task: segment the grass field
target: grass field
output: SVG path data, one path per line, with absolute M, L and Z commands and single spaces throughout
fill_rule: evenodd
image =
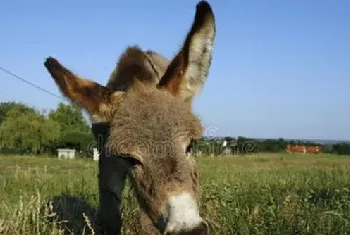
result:
M 328 234 L 341 235 L 350 234 L 350 156 L 320 155 L 256 154 L 256 155 L 198 159 L 199 175 L 203 192 L 203 200 L 201 206 L 204 217 L 209 220 L 214 234 L 224 235 L 229 234 L 300 235 L 313 234 L 317 235 Z M 63 230 L 72 232 L 76 234 L 91 234 L 89 218 L 96 208 L 98 200 L 97 187 L 97 163 L 91 160 L 60 160 L 46 157 L 0 156 L 0 234 L 8 235 L 63 234 Z M 137 205 L 132 191 L 128 185 L 124 193 L 123 210 L 124 220 L 123 235 L 132 235 L 137 234 Z

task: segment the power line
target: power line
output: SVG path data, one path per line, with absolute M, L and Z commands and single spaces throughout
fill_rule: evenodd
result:
M 1 70 L 6 73 L 14 77 L 23 82 L 40 90 L 55 97 L 66 101 L 64 98 L 64 97 L 57 95 L 37 85 L 27 80 L 12 72 L 0 66 L 0 70 Z
M 55 94 L 35 84 L 27 80 L 12 72 L 6 69 L 1 66 L 0 65 L 0 70 L 1 70 L 6 73 L 14 77 L 23 82 L 40 90 L 57 98 L 64 100 L 66 102 L 68 101 L 63 97 Z

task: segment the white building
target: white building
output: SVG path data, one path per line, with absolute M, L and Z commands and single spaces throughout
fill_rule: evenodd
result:
M 58 158 L 61 159 L 74 159 L 75 157 L 75 149 L 57 149 L 58 154 Z

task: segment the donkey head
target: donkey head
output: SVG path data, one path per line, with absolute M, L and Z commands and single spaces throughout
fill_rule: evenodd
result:
M 192 140 L 200 138 L 203 131 L 200 121 L 191 111 L 191 104 L 194 96 L 199 93 L 205 82 L 211 62 L 212 52 L 216 29 L 214 15 L 208 2 L 202 1 L 197 4 L 195 18 L 181 48 L 171 61 L 158 82 L 153 74 L 149 73 L 142 63 L 135 63 L 125 69 L 124 73 L 131 75 L 128 89 L 120 91 L 77 76 L 63 66 L 55 59 L 50 57 L 45 62 L 46 67 L 64 95 L 87 110 L 92 117 L 98 117 L 109 123 L 110 130 L 106 147 L 109 151 L 109 156 L 123 158 L 129 165 L 130 178 L 136 189 L 138 200 L 141 207 L 147 214 L 159 231 L 165 234 L 208 234 L 208 225 L 199 215 L 198 205 L 199 197 L 196 169 L 193 158 L 185 154 Z

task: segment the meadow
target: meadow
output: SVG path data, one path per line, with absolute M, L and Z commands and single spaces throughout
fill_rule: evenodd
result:
M 350 234 L 350 156 L 341 156 L 326 154 L 257 154 L 242 156 L 229 156 L 214 158 L 197 158 L 199 175 L 203 194 L 201 209 L 203 215 L 210 223 L 213 233 L 223 235 L 230 234 L 279 235 L 310 234 L 321 235 L 332 234 L 341 235 Z M 0 156 L 0 234 L 8 235 L 61 234 L 92 234 L 91 217 L 98 203 L 97 170 L 97 162 L 89 159 L 61 160 L 44 156 Z M 123 209 L 123 235 L 138 235 L 138 209 L 132 189 L 128 183 L 124 192 Z

